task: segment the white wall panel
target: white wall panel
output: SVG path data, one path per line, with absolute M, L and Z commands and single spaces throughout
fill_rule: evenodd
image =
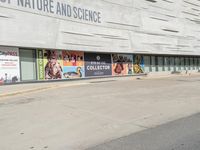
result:
M 200 55 L 200 15 L 200 1 L 196 0 L 123 0 L 57 0 L 53 0 L 54 12 L 40 11 L 29 7 L 25 8 L 17 5 L 17 0 L 10 0 L 11 4 L 0 2 L 0 45 L 7 46 L 60 49 L 66 49 L 90 51 L 105 52 L 139 53 L 179 54 L 190 55 Z M 74 7 L 95 11 L 100 13 L 100 23 L 88 21 L 56 14 L 56 7 L 57 2 L 61 3 L 65 3 L 69 5 L 73 8 Z

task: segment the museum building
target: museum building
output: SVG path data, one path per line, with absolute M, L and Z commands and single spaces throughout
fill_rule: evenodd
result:
M 20 82 L 56 80 L 64 80 L 80 78 L 85 78 L 109 76 L 127 76 L 144 74 L 165 74 L 178 73 L 199 72 L 200 66 L 200 0 L 194 0 L 187 1 L 183 0 L 116 0 L 68 0 L 0 0 L 0 84 L 6 84 Z

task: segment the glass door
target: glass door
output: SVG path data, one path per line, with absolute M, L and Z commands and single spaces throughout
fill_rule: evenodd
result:
M 20 58 L 21 74 L 21 80 L 23 81 L 27 81 L 36 80 L 36 66 L 35 59 L 36 61 L 35 56 L 35 50 L 24 49 L 20 49 Z

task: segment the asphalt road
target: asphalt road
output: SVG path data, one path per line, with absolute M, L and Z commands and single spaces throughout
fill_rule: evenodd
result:
M 90 150 L 200 150 L 200 114 L 196 114 L 196 115 L 178 120 L 150 129 L 140 132 L 108 142 L 92 148 L 87 149 Z

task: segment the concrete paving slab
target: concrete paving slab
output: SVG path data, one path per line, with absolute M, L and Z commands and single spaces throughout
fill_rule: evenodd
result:
M 131 78 L 127 78 L 122 80 L 114 80 L 107 82 L 103 82 L 91 81 L 86 84 L 82 84 L 74 87 L 64 83 L 57 88 L 53 88 L 46 90 L 37 91 L 30 93 L 12 96 L 0 101 L 0 149 L 7 150 L 47 149 L 50 150 L 81 150 L 121 137 L 147 129 L 184 117 L 200 112 L 199 92 L 200 88 L 200 77 L 196 76 L 181 77 L 177 77 L 161 79 L 141 80 L 136 80 Z M 106 81 L 105 79 L 100 81 Z

